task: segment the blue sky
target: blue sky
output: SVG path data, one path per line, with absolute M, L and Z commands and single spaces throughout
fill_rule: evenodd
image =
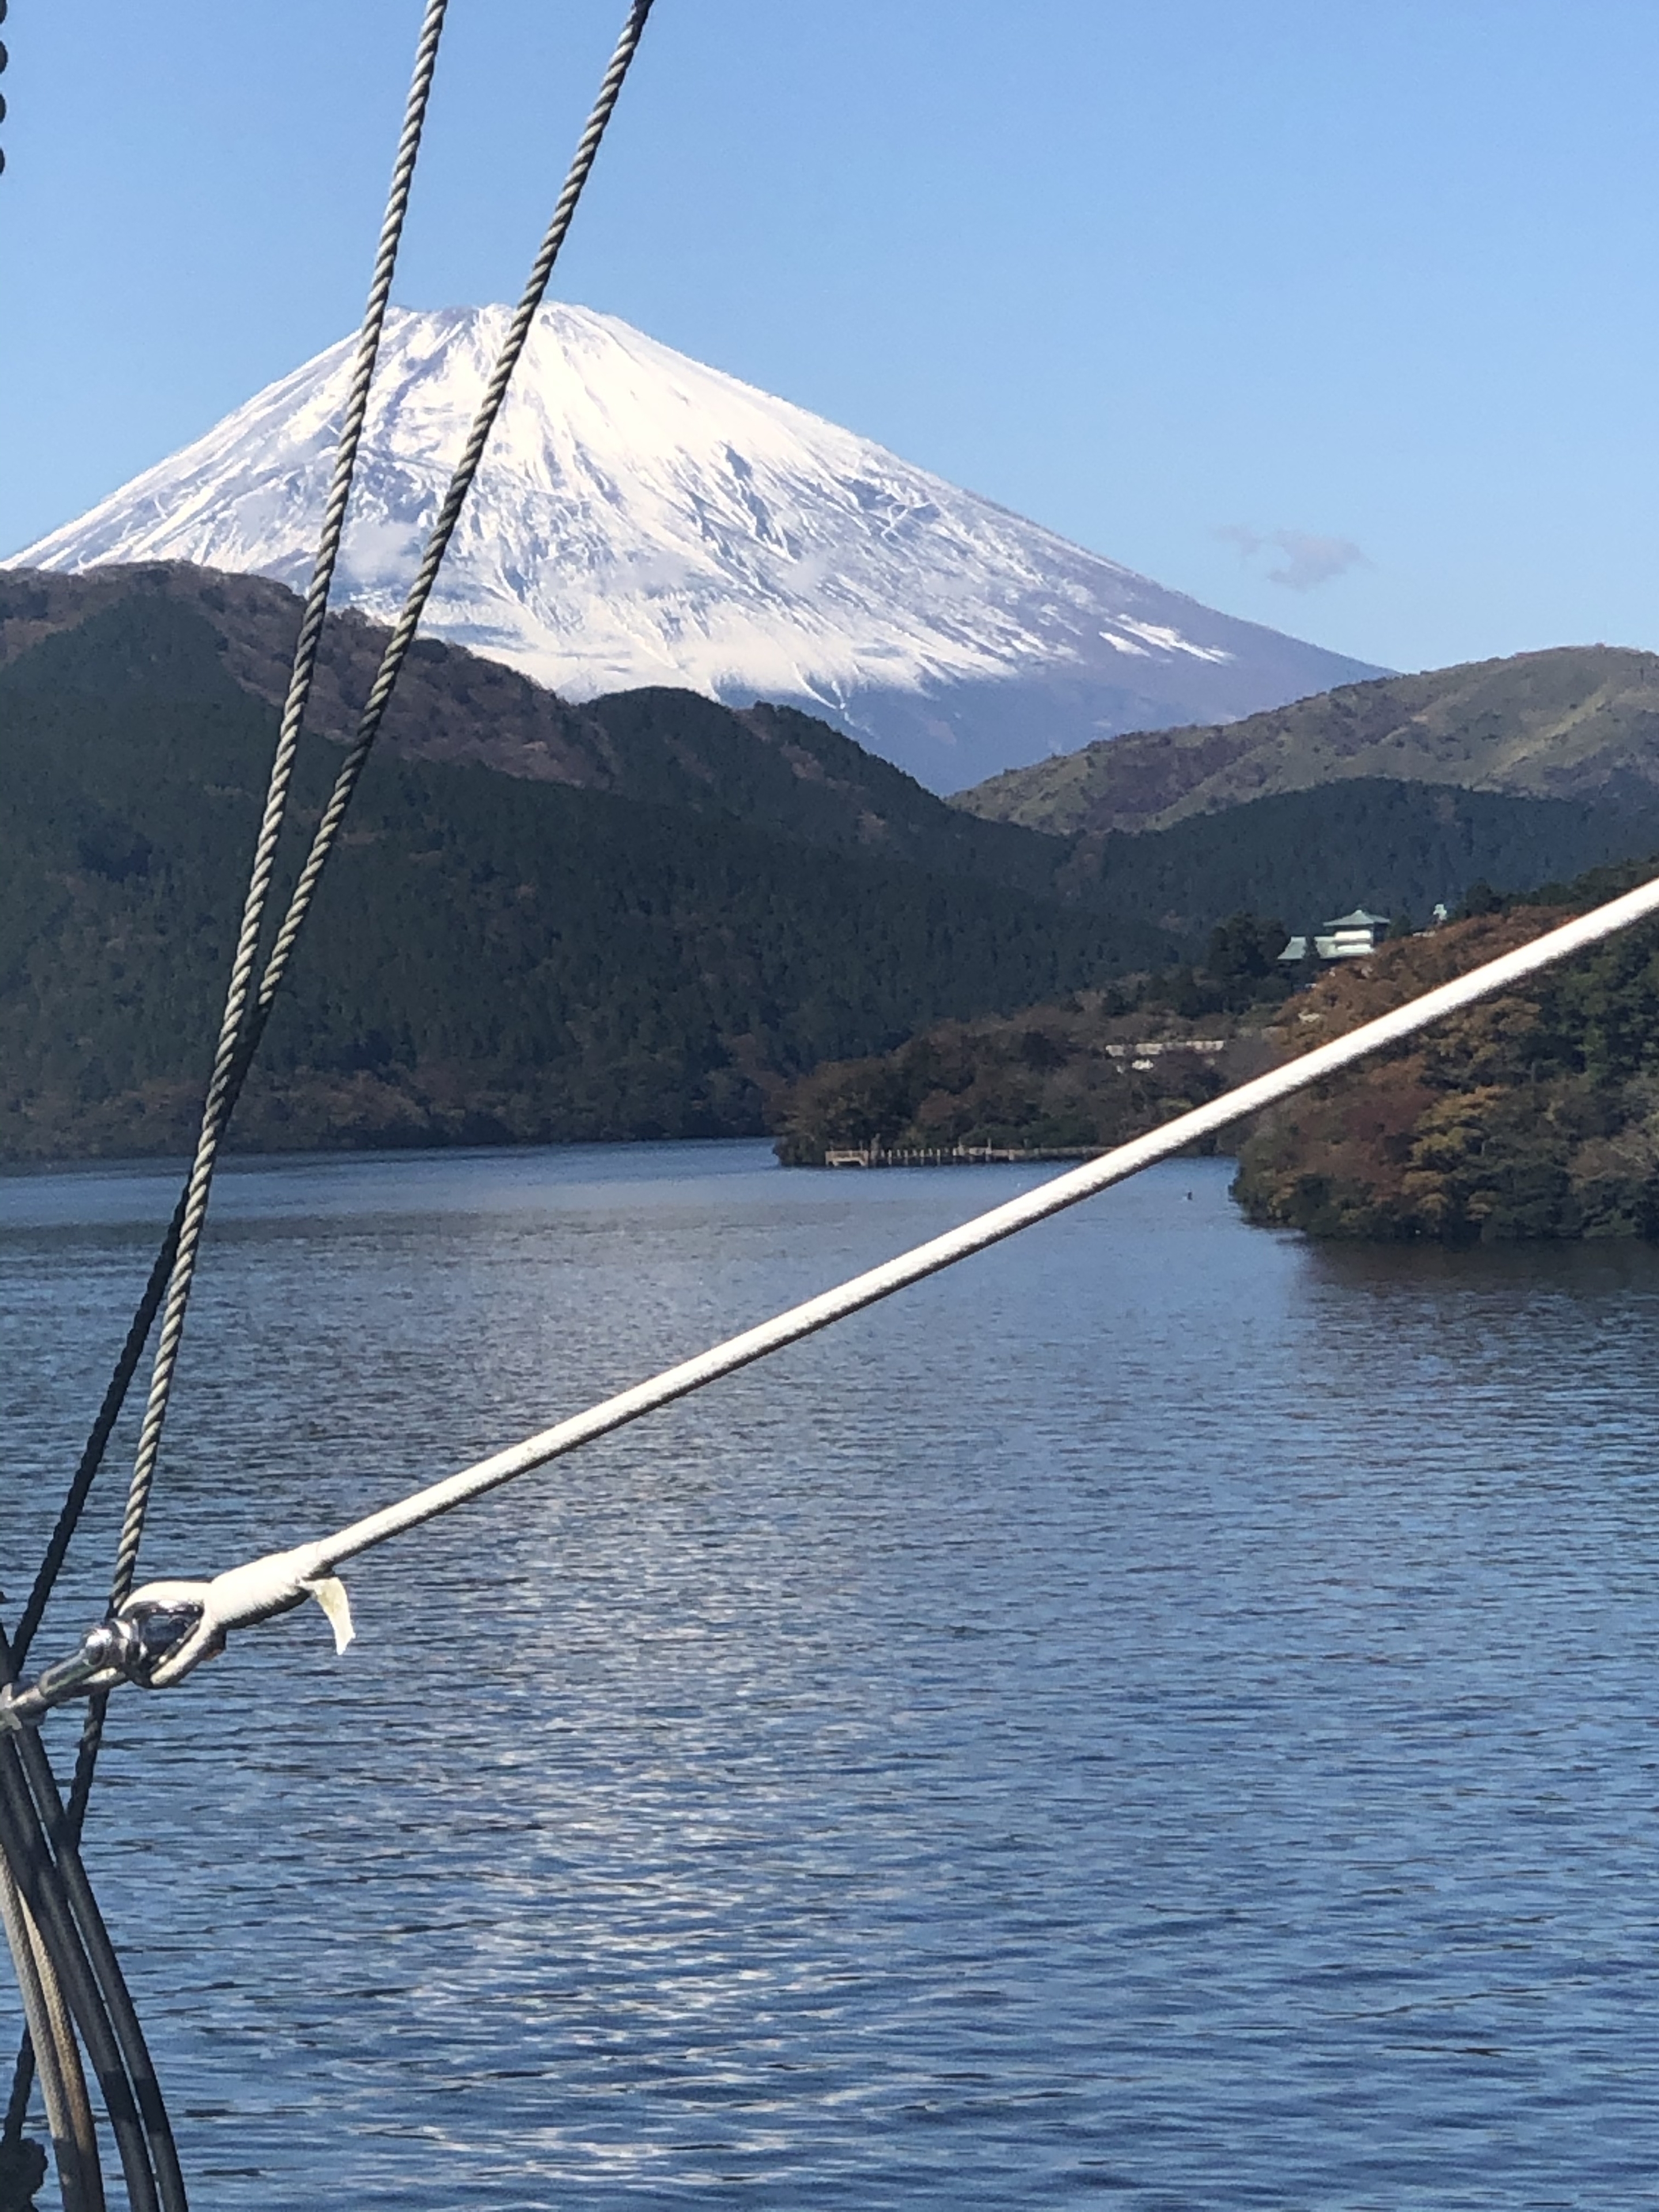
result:
M 1648 0 L 661 0 L 554 289 L 890 445 L 904 455 L 1207 602 L 1386 665 L 1414 667 L 1576 640 L 1659 646 L 1656 430 L 1659 8 Z M 280 9 L 207 0 L 11 0 L 0 240 L 0 544 L 11 549 L 73 514 L 352 326 L 360 308 L 419 0 L 287 0 Z M 419 307 L 514 296 L 623 9 L 620 0 L 455 0 L 397 296 Z

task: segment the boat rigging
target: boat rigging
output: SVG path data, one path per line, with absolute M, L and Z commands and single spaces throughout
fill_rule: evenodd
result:
M 27 2024 L 0 2140 L 0 2212 L 27 2205 L 44 2173 L 44 2156 L 25 2134 L 38 2076 L 66 2212 L 102 2212 L 106 2198 L 87 2069 L 89 2066 L 107 2115 L 133 2212 L 185 2212 L 185 2185 L 167 2116 L 132 2001 L 78 1852 L 111 1693 L 125 1685 L 166 1690 L 180 1685 L 228 1638 L 317 1600 L 342 1650 L 351 1641 L 349 1601 L 338 1571 L 365 1551 L 410 1531 L 1097 1194 L 1250 1115 L 1658 913 L 1658 878 L 1151 1133 L 783 1312 L 592 1407 L 334 1532 L 206 1578 L 137 1581 L 149 1506 L 222 1143 L 651 13 L 652 0 L 634 0 L 289 902 L 262 958 L 281 836 L 439 51 L 447 0 L 427 0 L 331 483 L 292 665 L 194 1158 L 38 1572 L 9 1641 L 0 1637 L 0 1916 L 14 1963 Z M 159 1316 L 161 1325 L 106 1616 L 71 1654 L 25 1679 L 26 1662 Z M 40 1723 L 59 1705 L 84 1701 L 88 1709 L 70 1789 L 64 1794 L 46 1753 Z

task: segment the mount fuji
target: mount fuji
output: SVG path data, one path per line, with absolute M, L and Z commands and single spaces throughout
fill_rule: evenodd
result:
M 1383 672 L 1212 611 L 905 462 L 875 444 L 665 347 L 609 315 L 556 304 L 540 313 L 427 614 L 426 632 L 510 665 L 573 701 L 636 686 L 681 685 L 739 706 L 763 698 L 805 707 L 941 791 L 1127 730 L 1224 721 Z M 270 386 L 199 439 L 6 563 L 74 572 L 104 564 L 173 561 L 270 576 L 304 591 L 348 381 L 353 341 L 343 341 Z M 398 606 L 510 314 L 496 306 L 389 316 L 362 447 L 335 600 L 388 619 Z

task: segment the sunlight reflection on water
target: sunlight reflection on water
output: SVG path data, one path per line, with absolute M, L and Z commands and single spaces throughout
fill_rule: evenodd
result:
M 1514 1253 L 1321 1252 L 1241 1225 L 1217 1162 L 1155 1173 L 369 1560 L 351 1578 L 362 1642 L 337 1662 L 321 1620 L 301 1614 L 252 1636 L 173 1698 L 123 1698 L 89 1855 L 145 2010 L 202 2206 L 447 2208 L 707 2203 L 1176 2207 L 1628 2207 L 1656 2165 L 1654 1596 L 1659 1253 L 1620 1248 Z M 1027 1172 L 789 1176 L 738 1145 L 239 1164 L 224 1179 L 145 1559 L 151 1572 L 208 1571 L 348 1518 L 1024 1187 Z M 175 1184 L 153 1168 L 0 1176 L 0 1391 L 10 1465 L 2 1579 L 15 1593 L 32 1564 Z M 118 1505 L 111 1491 L 43 1653 L 95 1613 Z

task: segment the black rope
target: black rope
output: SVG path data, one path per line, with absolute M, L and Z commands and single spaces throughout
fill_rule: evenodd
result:
M 152 2204 L 155 2212 L 187 2212 L 186 2195 L 161 2092 L 132 1997 L 82 1864 L 44 1746 L 33 1730 L 0 1741 L 0 1850 L 34 1917 L 50 1960 L 104 2093 L 135 2212 Z M 30 2093 L 21 2050 L 9 2109 L 20 2138 Z M 0 1633 L 0 1683 L 16 1680 L 12 1654 Z
M 40 1833 L 51 1850 L 79 1942 L 85 1953 L 126 2077 L 130 2081 L 157 2183 L 162 2212 L 186 2212 L 185 2196 L 175 2143 L 157 2076 L 132 1996 L 74 1840 L 68 1833 L 64 1804 L 43 1746 L 33 1730 L 26 1730 L 18 1740 L 19 1763 L 33 1799 Z
M 0 1745 L 0 1848 L 36 1924 L 103 2094 L 133 2212 L 162 2212 L 138 2108 L 102 1996 L 78 1937 L 56 1865 L 40 1832 L 15 1742 Z

